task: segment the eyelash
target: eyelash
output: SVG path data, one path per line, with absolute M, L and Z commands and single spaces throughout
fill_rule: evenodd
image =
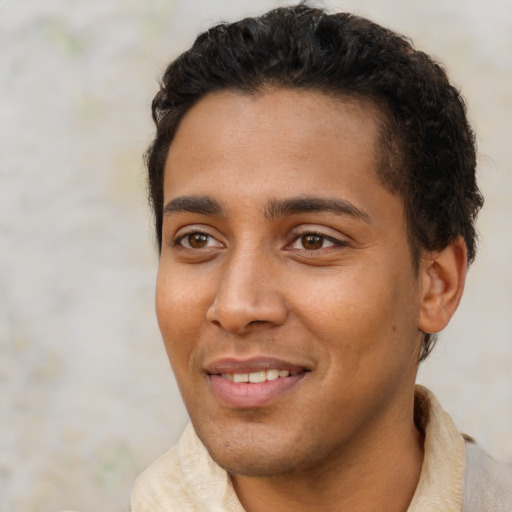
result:
M 327 249 L 330 247 L 320 247 L 316 249 L 307 249 L 306 247 L 302 247 L 302 249 L 293 248 L 292 246 L 301 239 L 308 236 L 320 238 L 322 245 L 326 242 L 332 243 L 334 247 L 344 247 L 348 243 L 331 236 L 330 236 L 318 231 L 305 231 L 300 233 L 296 233 L 292 241 L 284 248 L 288 250 L 304 250 L 313 253 L 323 249 Z M 202 231 L 190 231 L 175 238 L 172 242 L 172 247 L 180 247 L 187 250 L 199 250 L 209 247 L 200 247 L 196 248 L 192 247 L 186 247 L 182 242 L 189 237 L 195 235 L 201 235 L 207 238 L 207 243 L 211 240 L 216 240 L 219 244 L 219 246 L 224 245 L 210 234 Z
M 291 246 L 295 244 L 299 240 L 305 237 L 310 236 L 317 237 L 322 239 L 322 245 L 326 241 L 332 243 L 334 247 L 343 247 L 348 245 L 347 242 L 343 241 L 331 236 L 325 234 L 319 231 L 304 231 L 296 234 L 290 244 L 287 245 L 288 250 L 294 250 Z M 318 249 L 307 249 L 303 246 L 303 250 L 313 253 L 323 249 L 328 249 L 328 248 L 322 247 Z
M 209 240 L 217 240 L 209 233 L 197 230 L 193 230 L 195 231 L 190 231 L 182 234 L 172 240 L 172 247 L 181 247 L 188 250 L 198 250 L 203 248 L 198 248 L 188 247 L 184 246 L 182 242 L 189 237 L 196 235 L 201 235 L 205 237 Z M 217 241 L 221 246 L 222 244 L 218 240 Z

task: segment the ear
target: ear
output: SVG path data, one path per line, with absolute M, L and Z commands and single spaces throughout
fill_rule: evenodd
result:
M 429 253 L 423 257 L 420 268 L 421 288 L 421 304 L 418 324 L 418 328 L 425 333 L 436 333 L 446 327 L 457 308 L 462 297 L 467 269 L 467 249 L 463 237 L 459 237 L 443 250 Z

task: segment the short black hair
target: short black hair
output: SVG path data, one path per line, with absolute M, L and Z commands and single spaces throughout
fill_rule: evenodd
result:
M 415 49 L 409 39 L 364 18 L 347 13 L 330 14 L 323 9 L 313 8 L 302 3 L 296 6 L 277 8 L 263 15 L 228 24 L 222 23 L 201 34 L 190 48 L 170 64 L 162 77 L 161 86 L 152 103 L 152 111 L 157 133 L 146 154 L 150 202 L 154 211 L 157 240 L 161 251 L 162 237 L 164 166 L 171 143 L 182 118 L 191 107 L 207 94 L 222 90 L 254 94 L 271 87 L 318 91 L 333 96 L 371 102 L 382 114 L 383 122 L 380 128 L 381 162 L 378 171 L 382 184 L 403 199 L 413 261 L 417 269 L 422 251 L 442 250 L 460 236 L 465 240 L 469 264 L 474 259 L 476 248 L 475 219 L 484 201 L 475 178 L 476 161 L 475 138 L 467 119 L 465 101 L 449 80 L 442 66 L 426 54 Z M 425 358 L 433 347 L 434 336 L 424 334 L 421 359 Z

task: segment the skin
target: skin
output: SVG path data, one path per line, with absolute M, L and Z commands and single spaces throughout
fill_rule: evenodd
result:
M 436 332 L 444 327 L 458 305 L 465 276 L 465 247 L 460 239 L 438 254 L 424 254 L 418 272 L 414 272 L 401 199 L 388 191 L 378 179 L 378 111 L 368 103 L 337 99 L 315 92 L 277 89 L 249 95 L 224 92 L 207 95 L 184 116 L 172 143 L 165 167 L 163 241 L 157 282 L 156 311 L 165 346 L 185 403 L 197 433 L 215 461 L 229 472 L 239 499 L 247 511 L 267 510 L 275 506 L 282 510 L 369 510 L 406 511 L 417 484 L 423 458 L 423 441 L 413 420 L 414 388 L 422 331 Z M 236 362 L 272 357 L 303 370 L 298 379 L 264 403 L 233 405 L 216 389 L 211 366 L 227 358 Z M 297 198 L 310 205 L 316 211 L 300 211 Z

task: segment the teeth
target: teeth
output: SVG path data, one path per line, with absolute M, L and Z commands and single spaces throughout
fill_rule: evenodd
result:
M 269 369 L 267 370 L 263 370 L 256 372 L 241 374 L 235 374 L 223 373 L 221 376 L 226 379 L 232 381 L 236 383 L 258 383 L 274 380 L 278 378 L 285 378 L 285 377 L 297 375 L 298 372 L 291 372 L 287 370 Z
M 270 369 L 266 371 L 266 376 L 267 380 L 274 380 L 278 378 L 280 373 L 279 370 L 275 369 Z
M 253 372 L 249 374 L 249 382 L 254 383 L 258 383 L 266 381 L 267 378 L 265 370 L 257 372 Z

